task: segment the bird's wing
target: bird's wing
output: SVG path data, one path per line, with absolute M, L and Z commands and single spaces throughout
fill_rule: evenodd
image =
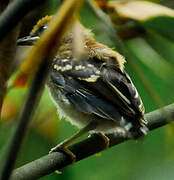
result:
M 51 80 L 51 82 L 58 86 L 59 86 L 59 90 L 63 91 L 69 101 L 81 112 L 88 114 L 94 114 L 102 118 L 103 118 L 115 121 L 119 121 L 121 120 L 121 116 L 116 107 L 111 103 L 109 101 L 102 98 L 94 92 L 89 90 L 87 86 L 80 82 L 84 80 L 79 80 L 71 76 L 67 76 L 60 74 L 57 70 L 53 69 L 50 76 Z
M 144 107 L 142 102 L 135 87 L 129 77 L 126 73 L 121 71 L 115 67 L 109 67 L 105 66 L 102 62 L 91 59 L 87 61 L 71 61 L 63 59 L 57 59 L 53 69 L 55 70 L 53 71 L 59 73 L 66 79 L 66 85 L 68 81 L 74 81 L 68 88 L 73 88 L 74 92 L 70 99 L 78 109 L 81 103 L 86 103 L 92 107 L 90 108 L 96 109 L 93 113 L 100 115 L 104 117 L 110 117 L 112 120 L 115 116 L 114 111 L 116 112 L 118 111 L 124 116 L 134 118 L 134 119 L 142 117 L 144 113 Z M 69 92 L 66 86 L 65 91 Z

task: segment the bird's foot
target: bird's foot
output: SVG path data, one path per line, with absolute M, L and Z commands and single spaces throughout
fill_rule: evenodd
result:
M 76 161 L 76 155 L 71 152 L 68 148 L 67 146 L 66 146 L 62 143 L 59 144 L 51 149 L 49 152 L 49 153 L 58 152 L 62 152 L 66 154 L 70 157 L 72 161 L 71 165 L 75 163 Z
M 110 144 L 110 140 L 104 133 L 100 132 L 96 132 L 91 135 L 96 135 L 100 136 L 103 140 L 105 145 L 105 149 L 109 148 Z

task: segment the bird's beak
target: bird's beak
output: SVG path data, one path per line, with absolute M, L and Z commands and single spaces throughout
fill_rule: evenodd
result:
M 17 40 L 17 45 L 29 45 L 27 46 L 32 45 L 39 39 L 41 38 L 38 36 L 33 36 L 29 35 L 29 36 L 24 37 Z

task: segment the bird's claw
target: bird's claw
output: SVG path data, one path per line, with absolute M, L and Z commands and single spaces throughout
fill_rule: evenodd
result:
M 68 157 L 69 155 L 72 161 L 71 165 L 72 163 L 73 165 L 76 161 L 76 155 L 69 150 L 68 147 L 64 146 L 62 145 L 64 144 L 59 143 L 61 144 L 59 144 L 51 149 L 49 152 L 49 153 L 58 152 L 62 152 L 68 155 Z
M 101 132 L 96 132 L 98 133 L 94 133 L 91 135 L 95 135 L 95 134 L 99 136 L 103 139 L 105 145 L 105 149 L 109 148 L 110 144 L 110 140 L 105 134 Z

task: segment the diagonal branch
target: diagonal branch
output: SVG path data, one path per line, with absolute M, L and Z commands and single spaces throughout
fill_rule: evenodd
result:
M 71 164 L 71 160 L 69 156 L 60 152 L 55 152 L 50 154 L 49 154 L 25 165 L 15 170 L 12 175 L 11 180 L 30 180 L 37 179 L 41 177 L 49 174 L 53 172 L 58 169 L 61 169 Z M 70 150 L 76 155 L 77 161 L 79 161 L 87 157 L 92 155 L 105 149 L 105 143 L 101 137 L 97 135 L 95 135 L 69 147 Z M 146 119 L 148 120 L 149 124 L 148 126 L 150 130 L 153 130 L 160 127 L 165 125 L 171 122 L 174 120 L 174 104 L 172 104 L 160 109 L 156 110 L 150 113 L 146 114 Z M 115 134 L 109 134 L 107 135 L 110 140 L 110 147 L 111 147 L 126 141 L 129 140 L 128 137 L 124 136 L 119 136 Z M 169 121 L 170 118 L 170 122 Z
M 46 1 L 44 0 L 14 0 L 3 12 L 0 16 L 0 32 L 1 36 L 0 37 L 0 41 L 2 41 L 9 32 L 13 30 L 15 26 L 19 23 L 28 12 L 31 12 L 31 10 L 37 7 Z
M 0 115 L 1 113 L 2 105 L 4 97 L 6 93 L 7 85 L 7 81 L 10 75 L 12 66 L 13 63 L 16 50 L 16 42 L 19 31 L 19 26 L 12 31 L 8 35 L 0 44 L 0 80 Z M 8 4 L 9 1 L 0 1 L 0 13 L 2 13 Z M 3 36 L 3 34 L 0 35 Z
M 5 157 L 5 161 L 3 165 L 2 171 L 0 175 L 0 179 L 3 180 L 8 180 L 13 169 L 21 146 L 22 144 L 23 139 L 26 133 L 28 127 L 30 123 L 36 107 L 39 101 L 43 87 L 44 87 L 44 83 L 46 79 L 48 72 L 50 64 L 50 58 L 46 58 L 44 63 L 42 63 L 33 80 L 31 85 L 30 90 L 22 111 L 19 117 L 17 126 L 14 134 L 12 138 L 6 153 L 4 157 Z

